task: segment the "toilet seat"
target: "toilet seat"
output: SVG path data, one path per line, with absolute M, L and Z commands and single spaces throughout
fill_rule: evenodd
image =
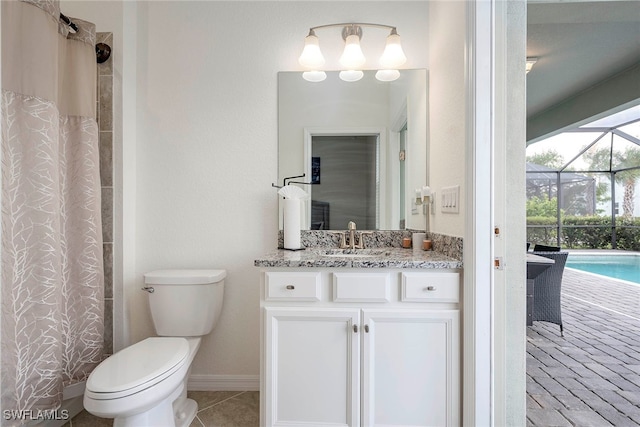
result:
M 139 342 L 116 353 L 105 360 L 92 372 L 87 381 L 85 395 L 96 400 L 108 400 L 121 398 L 138 393 L 162 381 L 176 372 L 184 365 L 188 358 L 190 347 L 188 342 L 185 338 L 177 337 L 151 337 Z

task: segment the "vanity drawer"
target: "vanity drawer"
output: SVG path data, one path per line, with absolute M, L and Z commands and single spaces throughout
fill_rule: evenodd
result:
M 306 273 L 298 272 L 294 273 L 282 272 L 266 272 L 265 295 L 265 301 L 319 301 L 321 293 L 320 287 L 321 281 L 320 272 L 314 272 Z
M 460 282 L 458 273 L 421 273 L 402 272 L 401 301 L 418 302 L 436 302 L 457 303 L 459 300 L 459 294 Z
M 333 301 L 338 302 L 389 302 L 390 298 L 390 278 L 389 273 L 333 273 Z

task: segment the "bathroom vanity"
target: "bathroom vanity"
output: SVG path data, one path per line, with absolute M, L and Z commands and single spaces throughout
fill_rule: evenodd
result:
M 380 248 L 354 251 L 323 248 L 309 248 L 298 252 L 278 250 L 255 261 L 255 265 L 261 268 L 261 425 L 358 426 L 391 425 L 432 426 L 455 426 L 460 424 L 461 376 L 460 351 L 460 324 L 461 262 L 435 252 L 397 248 Z

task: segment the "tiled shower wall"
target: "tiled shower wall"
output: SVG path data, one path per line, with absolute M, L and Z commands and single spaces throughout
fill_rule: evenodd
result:
M 97 65 L 97 104 L 99 134 L 100 170 L 102 206 L 103 250 L 104 266 L 104 317 L 104 354 L 113 354 L 113 69 L 112 56 L 106 61 Z M 96 37 L 96 42 L 113 46 L 113 34 L 109 32 L 97 32 Z

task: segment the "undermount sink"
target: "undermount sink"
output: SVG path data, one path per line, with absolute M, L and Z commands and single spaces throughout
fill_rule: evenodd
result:
M 333 257 L 348 258 L 367 258 L 384 256 L 389 254 L 389 250 L 379 249 L 324 249 L 322 250 L 317 250 L 318 255 L 323 256 Z
M 324 254 L 325 256 L 334 257 L 347 257 L 351 258 L 370 257 L 375 257 L 380 255 L 368 254 L 348 253 L 332 253 L 330 254 Z

